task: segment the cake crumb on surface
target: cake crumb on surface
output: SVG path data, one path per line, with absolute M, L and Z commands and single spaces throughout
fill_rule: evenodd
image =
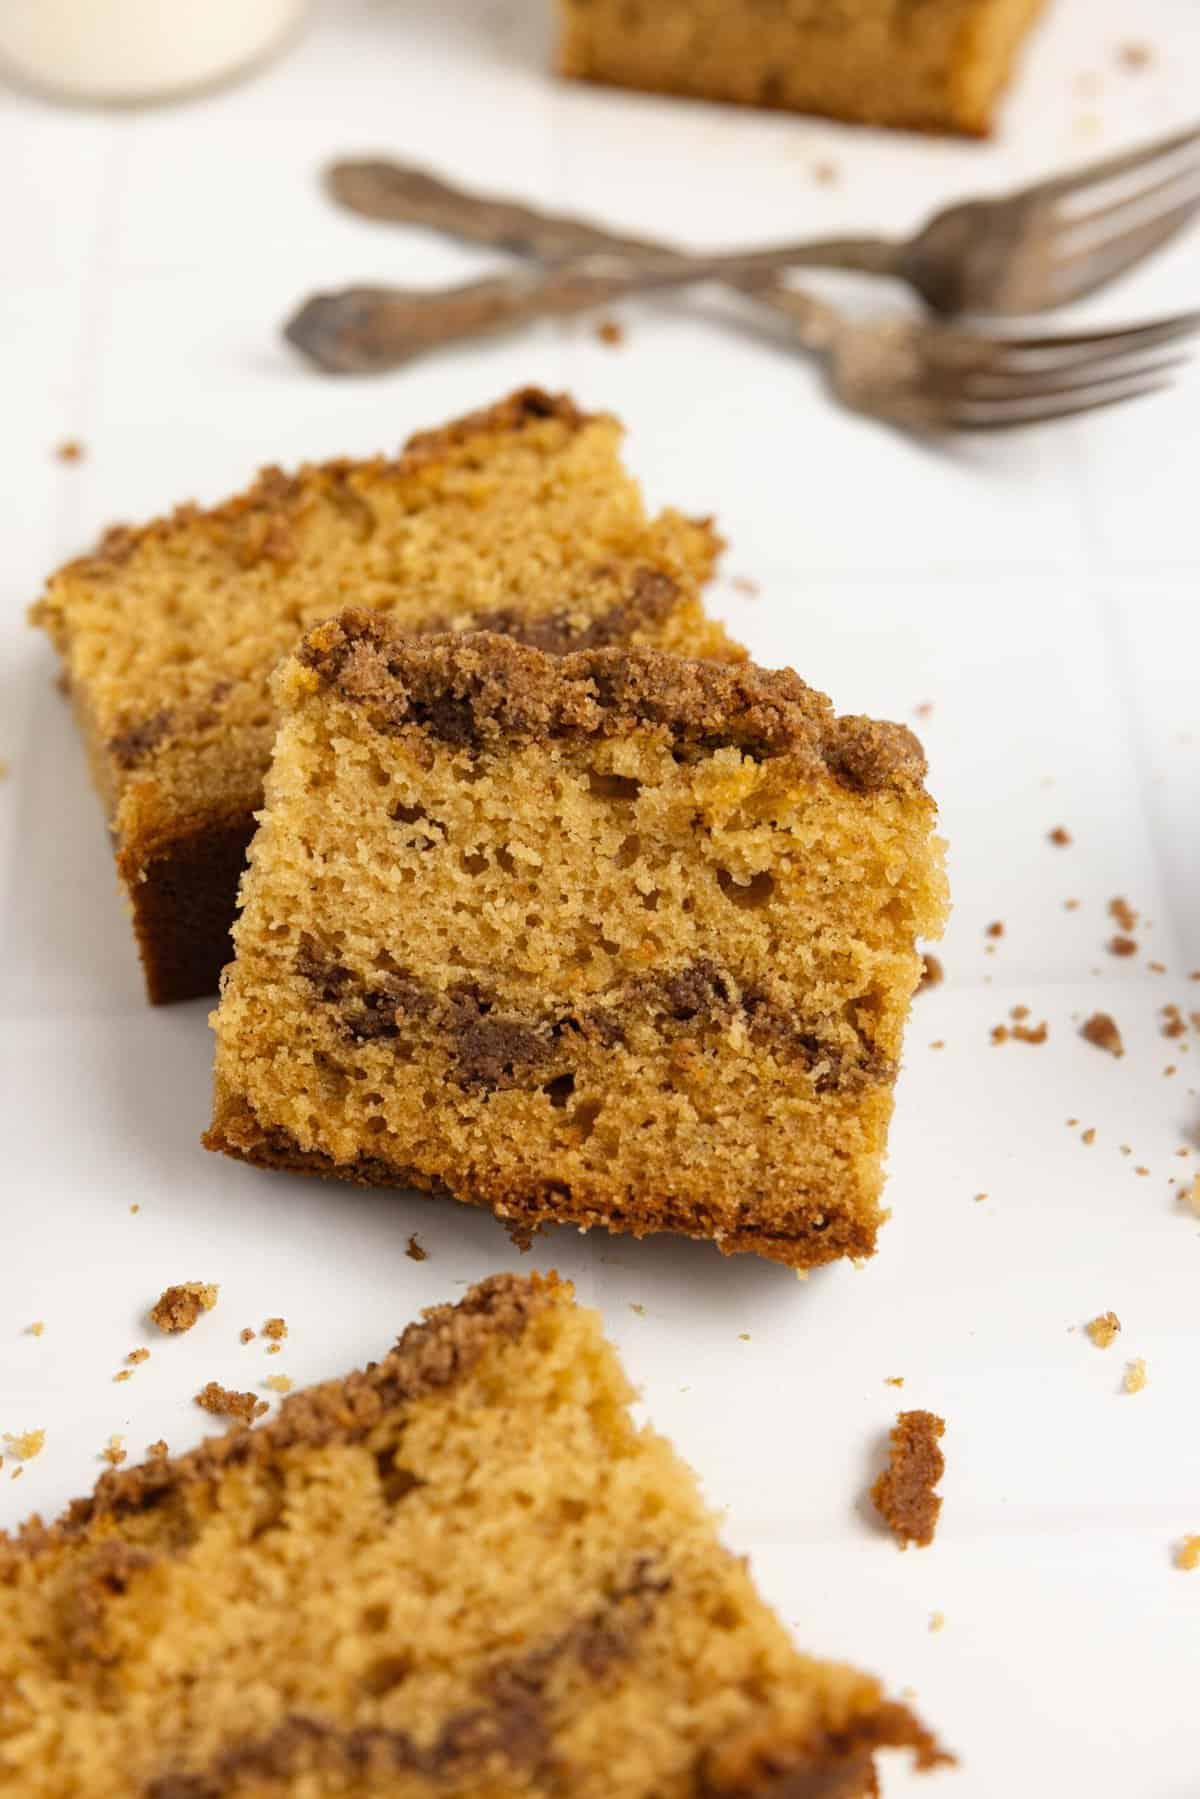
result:
M 1189 1534 L 1183 1538 L 1176 1550 L 1175 1563 L 1178 1568 L 1185 1571 L 1192 1571 L 1200 1566 L 1200 1534 Z
M 420 1242 L 418 1236 L 414 1233 L 409 1235 L 405 1252 L 407 1257 L 416 1262 L 422 1262 L 429 1258 L 429 1253 Z
M 1073 839 L 1069 831 L 1061 825 L 1053 828 L 1048 834 L 1048 840 L 1057 847 L 1065 847 L 1072 844 Z
M 918 991 L 923 991 L 941 984 L 944 979 L 944 967 L 940 959 L 935 955 L 926 953 L 923 958 L 922 974 L 918 984 Z
M 933 1542 L 942 1502 L 934 1490 L 944 1473 L 945 1463 L 939 1443 L 945 1429 L 944 1420 L 927 1410 L 900 1412 L 889 1438 L 889 1464 L 871 1487 L 872 1501 L 903 1548 L 911 1542 L 923 1547 Z
M 1091 1146 L 1096 1140 L 1096 1131 L 1095 1127 L 1089 1127 L 1081 1132 L 1081 1141 L 1086 1145 Z
M 56 445 L 54 453 L 56 460 L 66 464 L 74 464 L 83 460 L 86 453 L 84 445 L 79 439 L 69 438 L 61 441 Z
M 1085 1326 L 1086 1333 L 1094 1345 L 1102 1349 L 1109 1347 L 1120 1332 L 1121 1325 L 1116 1313 L 1108 1311 L 1091 1319 Z
M 1118 1058 L 1124 1055 L 1124 1046 L 1119 1029 L 1111 1015 L 1103 1012 L 1097 1012 L 1087 1019 L 1081 1028 L 1080 1034 L 1086 1041 Z
M 637 1302 L 630 1302 L 630 1309 L 635 1315 L 644 1316 L 646 1312 L 646 1308 L 644 1304 Z
M 169 1452 L 165 1439 L 159 1438 L 147 1446 L 147 1458 L 153 1460 L 165 1459 Z
M 150 1318 L 163 1332 L 174 1333 L 186 1331 L 192 1328 L 203 1312 L 213 1309 L 216 1303 L 219 1289 L 216 1285 L 197 1282 L 187 1282 L 165 1288 L 150 1313 Z
M 1044 1020 L 1035 1027 L 1031 1027 L 1021 1024 L 1015 1024 L 1012 1028 L 1011 1035 L 1015 1040 L 1036 1045 L 1044 1043 L 1048 1037 L 1048 1022 Z
M 1131 1394 L 1139 1392 L 1144 1389 L 1147 1383 L 1147 1370 L 1145 1358 L 1138 1357 L 1131 1361 L 1127 1366 L 1123 1381 L 1124 1391 Z
M 129 1209 L 131 1214 L 136 1214 L 140 1212 L 140 1204 L 135 1202 L 130 1204 Z
M 898 1388 L 902 1388 L 904 1385 L 905 1377 L 901 1376 L 891 1376 L 884 1379 L 884 1384 Z
M 113 1434 L 104 1449 L 100 1452 L 101 1458 L 114 1468 L 119 1466 L 126 1461 L 128 1452 L 124 1446 L 124 1438 L 119 1434 Z
M 239 1334 L 239 1340 L 244 1346 L 257 1338 L 257 1332 L 251 1327 L 247 1326 L 242 1328 Z
M 288 1337 L 288 1327 L 285 1319 L 281 1317 L 269 1317 L 263 1324 L 263 1334 L 274 1342 L 280 1342 Z
M 214 1381 L 209 1381 L 195 1396 L 196 1403 L 212 1414 L 229 1417 L 248 1423 L 266 1411 L 267 1403 L 257 1398 L 253 1393 L 228 1389 Z
M 1167 972 L 1167 965 L 1159 961 L 1154 960 L 1150 960 L 1147 965 L 1149 971 L 1162 974 Z
M 276 1355 L 282 1352 L 282 1344 L 277 1341 L 268 1344 L 266 1352 L 269 1355 Z
M 929 1624 L 930 1632 L 934 1634 L 940 1633 L 943 1629 L 945 1624 L 945 1615 L 940 1611 L 935 1611 L 931 1613 Z
M 1152 46 L 1144 42 L 1127 42 L 1117 48 L 1117 60 L 1121 67 L 1130 72 L 1141 72 L 1153 64 L 1155 56 Z
M 758 598 L 761 593 L 760 583 L 748 576 L 733 576 L 731 580 L 731 584 L 735 591 L 747 598 Z
M 989 924 L 986 929 L 986 934 L 989 938 L 998 939 L 1004 936 L 1005 932 L 1005 926 L 1003 921 L 996 920 Z
M 126 1361 L 132 1364 L 139 1364 L 149 1359 L 150 1355 L 149 1349 L 144 1347 L 138 1347 L 127 1353 Z
M 46 1438 L 46 1432 L 44 1428 L 39 1427 L 22 1433 L 3 1433 L 3 1440 L 7 1447 L 8 1452 L 14 1455 L 21 1461 L 27 1461 L 36 1458 L 43 1450 Z
M 625 342 L 625 330 L 619 321 L 611 318 L 606 318 L 597 322 L 594 328 L 594 334 L 598 341 L 609 347 L 619 347 Z
M 274 1391 L 284 1395 L 292 1390 L 293 1383 L 292 1378 L 286 1374 L 278 1373 L 267 1376 L 265 1384 Z
M 1114 918 L 1123 932 L 1130 932 L 1136 927 L 1139 915 L 1136 911 L 1123 896 L 1115 896 L 1109 902 L 1107 910 L 1110 916 Z
M 741 1341 L 747 1342 L 751 1340 L 751 1335 L 747 1332 L 742 1332 L 738 1334 L 738 1340 Z
M 1161 1014 L 1164 1020 L 1161 1034 L 1169 1039 L 1178 1039 L 1186 1033 L 1187 1026 L 1179 1006 L 1173 1002 L 1165 1005 L 1161 1008 Z
M 1076 898 L 1068 898 L 1064 903 L 1064 909 L 1068 911 L 1073 911 L 1078 909 L 1081 902 Z
M 129 1368 L 123 1368 L 115 1373 L 113 1377 L 114 1382 L 125 1382 L 133 1378 L 133 1370 Z
M 1001 1045 L 1008 1041 L 1010 1034 L 1009 1027 L 1004 1024 L 999 1024 L 991 1028 L 990 1039 L 992 1044 L 996 1046 Z
M 11 1471 L 10 1479 L 15 1480 L 23 1475 L 25 1470 L 23 1464 L 20 1464 Z
M 1189 1206 L 1194 1215 L 1200 1218 L 1200 1173 L 1198 1173 L 1189 1188 L 1183 1190 L 1181 1196 Z
M 990 1195 L 985 1191 L 983 1192 L 979 1192 L 974 1195 L 974 1203 L 980 1203 L 986 1201 Z
M 44 1321 L 39 1320 L 30 1324 L 27 1328 L 27 1333 L 35 1337 L 41 1337 L 45 1330 L 45 1325 Z
M 1136 954 L 1138 947 L 1137 942 L 1131 937 L 1119 935 L 1114 935 L 1108 942 L 1106 946 L 1110 954 L 1116 957 L 1128 957 Z

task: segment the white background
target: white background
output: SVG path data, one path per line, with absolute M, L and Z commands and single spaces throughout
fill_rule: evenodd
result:
M 1200 89 L 1200 12 L 1194 0 L 1056 0 L 993 144 L 959 145 L 565 87 L 546 77 L 547 29 L 535 0 L 346 0 L 322 7 L 306 39 L 262 78 L 216 97 L 144 114 L 70 113 L 0 90 L 0 757 L 0 1104 L 3 1108 L 0 1430 L 47 1429 L 46 1449 L 17 1482 L 0 1473 L 0 1522 L 57 1508 L 94 1481 L 109 1434 L 184 1448 L 204 1431 L 190 1396 L 208 1378 L 247 1387 L 280 1370 L 307 1382 L 378 1355 L 418 1309 L 494 1268 L 558 1264 L 603 1311 L 654 1420 L 697 1466 L 734 1542 L 806 1647 L 876 1668 L 896 1691 L 908 1686 L 963 1762 L 926 1789 L 968 1799 L 1088 1792 L 1089 1799 L 1190 1799 L 1200 1791 L 1200 1576 L 1173 1567 L 1173 1545 L 1200 1526 L 1200 1222 L 1176 1197 L 1197 1166 L 1199 1040 L 1164 1040 L 1158 1007 L 1200 1003 L 1200 685 L 1196 510 L 1200 391 L 1194 377 L 1167 396 L 1066 426 L 933 450 L 833 410 L 805 363 L 731 327 L 714 297 L 619 309 L 628 341 L 610 350 L 582 322 L 448 355 L 386 380 L 327 382 L 281 344 L 277 325 L 308 290 L 363 279 L 433 282 L 480 273 L 495 258 L 336 214 L 320 194 L 316 172 L 330 154 L 392 150 L 469 179 L 701 245 L 913 224 L 942 199 L 1010 184 L 1190 120 Z M 943 951 L 948 982 L 916 1000 L 893 1139 L 889 1224 L 876 1260 L 797 1282 L 783 1269 L 690 1244 L 550 1235 L 522 1260 L 490 1217 L 439 1204 L 256 1173 L 202 1152 L 211 1050 L 204 1005 L 148 1011 L 96 804 L 48 650 L 22 622 L 45 572 L 110 522 L 238 488 L 261 461 L 370 452 L 529 380 L 562 387 L 627 419 L 629 456 L 654 499 L 716 513 L 731 542 L 715 604 L 761 661 L 792 663 L 843 708 L 920 721 L 951 847 L 956 911 Z M 899 1404 L 933 1407 L 947 1418 L 944 1522 L 932 1549 L 900 1555 L 860 1503 Z M 1178 248 L 1079 316 L 1120 322 L 1200 298 L 1197 243 Z M 157 1337 L 144 1313 L 168 1281 L 220 1281 L 220 1306 L 186 1338 Z M 1079 1040 L 1077 1023 L 1097 1006 L 1116 1014 L 1128 1051 L 1119 1063 Z M 1105 954 L 1116 893 L 1143 914 L 1136 958 Z M 1043 1047 L 988 1041 L 1014 1003 L 1050 1025 Z M 236 1339 L 271 1312 L 292 1326 L 283 1355 Z M 1125 1324 L 1117 1346 L 1102 1354 L 1079 1327 L 1107 1307 Z M 1130 73 L 1116 55 L 1131 37 L 1156 49 L 1153 67 Z M 830 290 L 883 312 L 904 296 L 842 284 Z M 1147 1390 L 1120 1392 L 1126 1358 L 1147 1358 Z M 87 461 L 64 467 L 51 453 L 64 436 L 85 441 Z M 154 1354 L 123 1386 L 111 1376 L 140 1342 Z M 431 1253 L 419 1266 L 403 1255 L 413 1229 Z M 888 1766 L 887 1794 L 910 1792 L 908 1774 Z

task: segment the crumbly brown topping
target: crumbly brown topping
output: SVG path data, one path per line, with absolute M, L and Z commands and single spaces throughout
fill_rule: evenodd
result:
M 1118 1058 L 1124 1055 L 1124 1046 L 1119 1029 L 1111 1015 L 1101 1012 L 1097 1012 L 1087 1019 L 1081 1028 L 1080 1034 L 1086 1041 Z
M 1107 946 L 1109 953 L 1117 957 L 1128 957 L 1137 953 L 1138 946 L 1136 940 L 1127 936 L 1115 935 L 1108 942 Z
M 890 1466 L 880 1474 L 871 1489 L 872 1500 L 897 1539 L 906 1547 L 910 1541 L 925 1547 L 933 1541 L 942 1501 L 934 1491 L 944 1472 L 945 1462 L 939 1443 L 945 1429 L 945 1421 L 928 1411 L 901 1412 L 890 1434 Z
M 1086 1333 L 1094 1345 L 1103 1349 L 1109 1347 L 1115 1340 L 1121 1329 L 1120 1320 L 1114 1312 L 1109 1311 L 1092 1318 L 1085 1327 Z
M 228 1389 L 211 1380 L 195 1395 L 196 1403 L 212 1414 L 226 1416 L 248 1423 L 266 1411 L 266 1403 L 257 1399 L 253 1393 Z
M 285 1318 L 277 1316 L 267 1318 L 263 1326 L 263 1334 L 273 1341 L 278 1342 L 288 1338 L 288 1327 Z
M 647 649 L 580 651 L 555 659 L 498 634 L 474 633 L 405 638 L 385 615 L 352 609 L 307 634 L 298 660 L 343 699 L 369 707 L 379 728 L 391 731 L 415 725 L 446 743 L 474 749 L 496 740 L 541 741 L 547 737 L 621 735 L 641 725 L 657 726 L 701 753 L 730 745 L 759 759 L 786 754 L 804 758 L 854 792 L 919 785 L 926 769 L 922 750 L 907 727 L 859 718 L 837 718 L 827 698 L 809 688 L 792 672 L 687 660 Z
M 163 1332 L 174 1333 L 186 1331 L 193 1327 L 203 1312 L 213 1309 L 216 1303 L 219 1289 L 214 1283 L 186 1282 L 166 1288 L 150 1311 L 150 1318 Z
M 421 1262 L 428 1259 L 429 1253 L 420 1242 L 418 1236 L 414 1233 L 409 1235 L 405 1252 L 407 1257 L 416 1262 Z

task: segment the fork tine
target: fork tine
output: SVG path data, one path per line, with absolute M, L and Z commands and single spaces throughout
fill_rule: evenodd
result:
M 1198 196 L 1100 243 L 1075 252 L 1059 261 L 1051 271 L 1050 278 L 1060 303 L 1081 298 L 1112 281 L 1126 269 L 1167 244 L 1200 213 L 1200 200 Z
M 1036 410 L 982 411 L 975 414 L 962 410 L 948 409 L 945 422 L 956 430 L 975 431 L 1012 429 L 1069 418 L 1159 393 L 1169 386 L 1168 382 L 1156 381 L 1103 393 L 1089 399 L 1066 403 L 1055 402 Z
M 1194 190 L 1200 177 L 1200 141 L 1196 155 L 1187 162 L 1154 179 L 1141 182 L 1126 191 L 1083 212 L 1060 212 L 1056 215 L 1056 228 L 1065 238 L 1087 233 L 1089 229 L 1113 220 L 1116 225 L 1122 212 L 1145 208 L 1148 212 L 1152 203 L 1166 198 L 1176 190 Z
M 1200 126 L 1196 126 L 1084 166 L 1074 171 L 1034 184 L 1022 191 L 1018 197 L 1023 200 L 1048 200 L 1072 194 L 1132 172 L 1200 142 Z
M 1099 367 L 1091 364 L 1047 371 L 1024 371 L 998 372 L 983 370 L 967 373 L 962 385 L 962 396 L 975 400 L 1012 400 L 1048 398 L 1117 383 L 1167 375 L 1187 365 L 1192 359 L 1184 354 L 1129 363 L 1127 359 L 1119 359 L 1125 366 L 1113 367 L 1107 363 Z
M 1182 339 L 1200 330 L 1200 308 L 1193 311 L 1136 326 L 1073 334 L 1055 334 L 1038 337 L 979 339 L 995 352 L 999 359 L 996 366 L 1013 366 L 1026 356 L 1079 351 L 1079 361 L 1094 350 L 1114 354 L 1120 349 L 1126 354 Z

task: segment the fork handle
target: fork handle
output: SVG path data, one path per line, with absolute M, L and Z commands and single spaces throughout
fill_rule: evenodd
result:
M 476 244 L 506 248 L 550 263 L 606 253 L 651 272 L 712 260 L 651 239 L 618 233 L 582 219 L 458 187 L 419 166 L 386 159 L 336 161 L 325 173 L 330 195 L 345 208 L 373 220 L 417 224 Z M 778 257 L 780 266 L 834 268 L 878 275 L 899 274 L 898 246 L 877 237 L 839 237 L 812 240 L 766 252 L 772 266 L 765 271 L 749 270 L 741 277 L 731 267 L 724 280 L 762 296 Z
M 762 267 L 774 253 L 756 253 L 746 258 L 689 258 L 651 273 L 630 267 L 611 271 L 579 264 L 484 279 L 458 286 L 426 290 L 391 287 L 354 287 L 309 298 L 285 326 L 286 339 L 327 373 L 348 374 L 377 373 L 398 367 L 433 349 L 468 341 L 541 318 L 571 316 L 635 291 L 690 282 L 745 265 Z M 835 314 L 812 296 L 780 288 L 774 304 L 787 317 L 797 341 L 814 350 L 827 348 Z

